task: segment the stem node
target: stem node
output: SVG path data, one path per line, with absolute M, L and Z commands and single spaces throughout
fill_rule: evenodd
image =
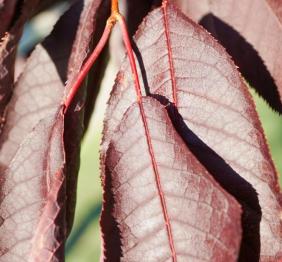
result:
M 94 63 L 100 54 L 104 47 L 107 42 L 113 27 L 116 23 L 118 21 L 122 30 L 123 40 L 128 54 L 136 91 L 138 104 L 142 102 L 142 96 L 141 89 L 134 56 L 130 40 L 127 29 L 126 23 L 124 18 L 119 12 L 118 0 L 112 0 L 111 10 L 111 14 L 107 21 L 106 26 L 100 40 L 92 53 L 88 59 L 83 66 L 77 78 L 73 84 L 72 82 L 72 87 L 70 91 L 65 100 L 64 105 L 63 112 L 66 113 L 75 95 L 80 87 L 82 82 L 88 73 Z

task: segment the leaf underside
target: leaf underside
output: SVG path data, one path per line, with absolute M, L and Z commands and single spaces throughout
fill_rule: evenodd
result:
M 105 236 L 104 244 L 106 261 L 117 261 L 120 256 L 122 261 L 171 261 L 171 257 L 178 261 L 186 261 L 192 258 L 201 261 L 236 261 L 239 251 L 241 237 L 240 208 L 236 201 L 226 193 L 214 180 L 188 149 L 184 142 L 174 129 L 164 106 L 152 98 L 147 97 L 142 100 L 153 152 L 149 153 L 144 124 L 140 115 L 140 109 L 137 103 L 133 104 L 127 111 L 112 137 L 106 157 L 106 171 L 105 190 L 107 195 L 112 194 L 114 206 L 111 214 L 105 206 L 102 216 L 102 230 Z M 120 236 L 120 246 L 113 242 L 118 231 Z M 105 205 L 109 204 L 110 199 L 105 199 Z M 118 223 L 118 230 L 115 230 L 115 222 Z M 114 222 L 109 218 L 113 215 Z M 121 248 L 121 254 L 117 254 Z
M 29 135 L 25 139 L 20 148 L 14 157 L 13 161 L 2 175 L 1 184 L 1 204 L 0 208 L 1 220 L 0 233 L 1 237 L 0 248 L 1 253 L 0 261 L 51 261 L 55 261 L 63 258 L 65 217 L 61 214 L 64 210 L 62 201 L 59 201 L 63 183 L 57 186 L 56 181 L 55 174 L 60 174 L 60 180 L 64 178 L 63 174 L 64 162 L 64 153 L 62 141 L 63 125 L 62 117 L 56 118 L 53 116 L 41 121 Z M 51 198 L 50 196 L 54 191 L 58 193 Z M 48 208 L 52 204 L 54 208 Z
M 25 0 L 20 3 L 14 0 L 4 1 L 2 13 L 0 9 L 0 20 L 5 19 L 4 23 L 1 22 L 0 31 L 0 134 L 5 123 L 6 111 L 6 107 L 12 95 L 14 84 L 14 71 L 17 49 L 22 33 L 24 25 L 34 9 L 38 5 L 39 0 Z M 16 6 L 20 4 L 18 8 L 20 10 L 16 10 Z
M 192 1 L 194 0 L 174 0 L 187 15 L 205 27 L 214 37 L 218 39 L 232 57 L 243 75 L 263 98 L 264 97 L 271 107 L 282 114 L 282 75 L 281 70 L 282 64 L 281 60 L 282 52 L 281 44 L 282 40 L 282 2 L 278 0 L 246 0 L 242 1 L 230 0 L 214 0 L 210 1 L 206 0 Z
M 96 29 L 96 15 L 100 8 L 101 0 L 84 3 L 80 1 L 76 4 L 59 20 L 50 36 L 41 44 L 37 46 L 28 59 L 25 69 L 16 84 L 12 98 L 8 105 L 5 125 L 0 138 L 0 164 L 1 181 L 0 204 L 0 261 L 64 261 L 64 244 L 72 226 L 75 205 L 76 181 L 78 171 L 80 143 L 83 133 L 85 93 L 87 86 L 85 83 L 67 114 L 62 115 L 62 105 L 65 95 L 69 90 L 72 83 L 77 77 L 83 63 L 91 49 L 92 36 Z M 105 21 L 106 16 L 100 18 Z M 91 80 L 88 84 L 92 84 Z
M 282 256 L 281 252 L 282 248 L 281 200 L 277 176 L 253 102 L 246 85 L 240 76 L 234 64 L 223 48 L 203 29 L 191 21 L 172 5 L 164 5 L 148 15 L 136 33 L 136 52 L 140 68 L 140 77 L 143 81 L 143 94 L 155 97 L 161 102 L 165 104 L 175 127 L 188 147 L 219 184 L 241 204 L 243 210 L 242 219 L 242 226 L 243 230 L 239 258 L 242 262 L 248 259 L 267 261 L 275 261 Z M 116 136 L 117 128 L 120 124 L 125 113 L 136 99 L 129 63 L 125 60 L 119 73 L 110 99 L 105 122 L 101 162 L 103 185 L 107 184 L 106 161 L 108 148 L 112 138 Z M 147 208 L 144 212 L 155 212 Z M 109 208 L 106 200 L 105 209 Z M 122 212 L 119 207 L 115 212 Z M 140 152 L 140 160 L 144 153 Z M 104 239 L 109 239 L 105 233 Z M 112 198 L 105 194 L 105 198 Z
M 130 67 L 127 58 L 123 62 L 110 98 L 105 122 L 101 159 L 102 178 L 104 198 L 101 222 L 103 237 L 103 261 L 280 261 L 282 254 L 281 196 L 277 176 L 252 99 L 244 82 L 223 47 L 200 26 L 191 21 L 172 5 L 164 4 L 148 15 L 137 32 L 134 45 L 144 97 L 141 103 L 137 103 Z M 99 62 L 94 70 L 95 76 L 88 78 L 65 116 L 62 112 L 62 103 L 77 77 L 83 63 L 99 39 L 106 20 L 109 1 L 78 1 L 60 20 L 49 37 L 33 51 L 19 80 L 14 84 L 14 67 L 17 47 L 24 24 L 36 8 L 56 1 L 45 0 L 1 1 L 0 6 L 0 31 L 0 261 L 64 261 L 64 244 L 73 224 L 80 143 L 97 95 L 99 82 L 105 68 Z M 186 13 L 205 27 L 224 45 L 246 78 L 276 111 L 282 113 L 282 75 L 280 69 L 282 6 L 278 0 L 246 0 L 239 4 L 232 0 L 206 1 L 174 0 Z M 146 0 L 140 16 L 153 4 L 161 1 Z M 136 23 L 129 24 L 130 34 L 135 30 Z M 139 17 L 131 14 L 137 22 Z

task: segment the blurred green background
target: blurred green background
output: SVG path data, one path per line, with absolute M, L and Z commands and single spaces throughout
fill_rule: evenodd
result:
M 74 225 L 70 236 L 66 244 L 66 262 L 94 262 L 99 261 L 100 253 L 100 240 L 99 219 L 101 207 L 101 202 L 102 192 L 100 184 L 99 163 L 99 148 L 101 137 L 102 125 L 106 102 L 108 98 L 110 90 L 113 85 L 115 76 L 117 69 L 113 62 L 107 69 L 105 77 L 106 81 L 103 82 L 101 94 L 99 95 L 95 112 L 92 117 L 90 126 L 83 140 L 81 154 L 81 164 L 78 181 L 78 185 L 77 204 Z M 251 92 L 254 98 L 261 121 L 269 144 L 273 159 L 280 174 L 282 174 L 282 121 L 278 114 L 274 113 L 265 102 L 252 91 Z M 19 52 L 23 56 L 29 52 L 35 44 L 50 32 L 53 25 L 63 11 L 68 8 L 68 4 L 64 3 L 54 7 L 33 19 L 26 27 L 22 40 Z M 282 180 L 280 176 L 280 185 L 282 185 Z

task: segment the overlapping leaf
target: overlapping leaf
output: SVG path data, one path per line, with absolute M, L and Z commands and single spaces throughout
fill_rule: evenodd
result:
M 3 1 L 3 15 L 6 14 L 7 23 L 3 23 L 0 34 L 1 41 L 0 42 L 0 119 L 1 117 L 0 126 L 0 135 L 3 126 L 3 122 L 5 122 L 5 112 L 6 106 L 10 99 L 13 91 L 14 75 L 14 71 L 17 48 L 19 42 L 22 34 L 24 24 L 34 9 L 38 5 L 39 0 L 24 0 L 19 7 L 19 10 L 16 10 L 17 3 L 14 1 Z M 7 13 L 8 9 L 11 11 Z M 18 13 L 16 16 L 16 11 Z M 6 32 L 4 36 L 4 32 Z
M 0 140 L 1 187 L 0 202 L 1 217 L 0 234 L 0 261 L 63 261 L 64 242 L 72 226 L 77 172 L 78 168 L 80 142 L 83 130 L 83 105 L 85 101 L 85 87 L 77 97 L 66 116 L 62 115 L 62 102 L 72 83 L 75 79 L 90 49 L 93 34 L 95 30 L 95 22 L 101 1 L 97 0 L 84 3 L 80 1 L 67 12 L 55 27 L 52 33 L 42 44 L 38 45 L 28 60 L 25 70 L 15 86 L 15 91 L 7 109 L 6 122 Z M 65 82 L 70 84 L 65 88 Z
M 106 158 L 105 192 L 106 197 L 102 217 L 102 230 L 105 236 L 105 261 L 188 261 L 193 259 L 199 261 L 237 261 L 241 237 L 241 227 L 240 223 L 241 215 L 240 208 L 237 202 L 218 185 L 191 153 L 175 130 L 164 107 L 154 99 L 149 97 L 143 99 L 145 121 L 142 117 L 142 111 L 137 103 L 133 104 L 124 116 L 112 137 Z M 120 243 L 114 241 L 119 237 Z M 148 129 L 143 128 L 145 124 Z
M 231 0 L 214 0 L 210 1 L 204 0 L 195 1 L 191 0 L 175 0 L 186 14 L 200 23 L 206 28 L 223 44 L 238 66 L 246 79 L 250 82 L 251 86 L 255 87 L 259 94 L 263 96 L 275 110 L 282 113 L 282 83 L 281 62 L 282 50 L 281 46 L 282 38 L 282 2 L 275 0 L 245 0 L 241 1 Z
M 172 111 L 172 117 L 179 132 L 193 153 L 221 185 L 239 201 L 243 209 L 242 223 L 243 233 L 239 259 L 257 261 L 277 261 L 282 255 L 281 197 L 277 180 L 277 174 L 270 156 L 263 132 L 251 97 L 248 92 L 247 87 L 237 71 L 235 66 L 223 48 L 204 30 L 199 26 L 193 23 L 171 5 L 165 5 L 149 14 L 136 34 L 136 44 L 138 48 L 142 77 L 144 84 L 143 92 L 156 97 L 167 104 L 167 100 L 174 104 L 180 115 Z M 104 171 L 105 153 L 117 127 L 126 111 L 136 99 L 134 88 L 128 62 L 124 62 L 117 78 L 109 103 L 104 133 L 104 140 L 102 146 L 102 171 Z
M 7 105 L 12 95 L 13 90 L 15 62 L 16 58 L 17 49 L 20 39 L 22 35 L 24 25 L 26 22 L 34 13 L 38 8 L 42 10 L 50 1 L 48 0 L 38 1 L 40 0 L 26 0 L 20 1 L 10 0 L 6 0 L 1 4 L 3 5 L 0 11 L 0 18 L 2 22 L 0 28 L 0 114 L 1 118 L 0 125 L 0 134 L 5 121 L 6 105 Z
M 14 157 L 12 162 L 3 174 L 1 172 L 1 202 L 0 209 L 1 219 L 0 234 L 1 238 L 0 247 L 0 261 L 56 261 L 55 259 L 63 258 L 65 231 L 65 219 L 63 205 L 65 201 L 63 191 L 63 180 L 57 189 L 56 174 L 59 174 L 59 179 L 64 180 L 63 170 L 65 161 L 64 160 L 63 139 L 62 141 L 63 126 L 62 115 L 58 119 L 53 115 L 41 121 L 25 139 L 21 146 Z M 54 191 L 58 191 L 52 198 L 50 197 Z M 51 205 L 55 206 L 52 208 L 47 208 Z M 49 126 L 53 126 L 52 130 Z M 41 222 L 45 222 L 43 226 Z M 59 222 L 58 226 L 55 222 Z

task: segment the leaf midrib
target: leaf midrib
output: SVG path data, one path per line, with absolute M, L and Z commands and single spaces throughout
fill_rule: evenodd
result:
M 163 191 L 161 184 L 159 171 L 153 148 L 152 141 L 147 121 L 143 104 L 141 99 L 141 102 L 138 103 L 142 120 L 144 127 L 145 134 L 149 152 L 152 163 L 153 168 L 159 197 L 161 202 L 163 217 L 164 215 L 165 224 L 168 236 L 169 244 L 171 252 L 171 254 L 173 262 L 177 261 L 176 257 L 176 253 L 175 249 L 170 220 L 168 213 L 165 199 Z

